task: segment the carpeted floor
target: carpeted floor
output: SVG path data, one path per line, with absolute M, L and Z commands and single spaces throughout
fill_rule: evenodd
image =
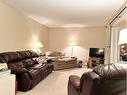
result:
M 43 80 L 31 90 L 26 92 L 18 92 L 17 95 L 67 95 L 67 87 L 68 79 L 69 75 L 76 75 L 80 76 L 85 72 L 91 71 L 91 69 L 81 68 L 75 68 L 71 69 L 68 69 L 56 71 L 54 71 L 47 77 Z

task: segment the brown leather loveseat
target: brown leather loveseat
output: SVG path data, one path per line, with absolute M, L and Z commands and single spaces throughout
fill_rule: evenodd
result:
M 16 74 L 16 78 L 18 82 L 18 90 L 22 91 L 26 91 L 32 88 L 43 79 L 49 74 L 52 72 L 53 68 L 53 64 L 49 60 L 48 62 L 46 61 L 42 62 L 44 61 L 38 61 L 41 57 L 36 54 L 35 52 L 28 50 L 27 51 L 23 51 L 9 52 L 0 53 L 0 63 L 7 63 L 9 69 L 11 69 L 11 73 Z
M 72 74 L 69 78 L 68 87 L 68 95 L 126 95 L 126 91 L 127 87 L 126 89 L 127 75 L 126 77 L 127 73 L 127 65 L 119 64 L 109 64 L 107 65 L 101 65 L 94 68 L 92 72 L 88 72 L 83 74 L 81 77 L 81 78 L 77 76 L 73 75 Z

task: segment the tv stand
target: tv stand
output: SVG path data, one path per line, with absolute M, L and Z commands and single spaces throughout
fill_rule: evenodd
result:
M 103 58 L 91 57 L 89 57 L 87 64 L 88 69 L 89 68 L 92 68 L 100 64 L 104 64 L 104 60 L 106 59 Z

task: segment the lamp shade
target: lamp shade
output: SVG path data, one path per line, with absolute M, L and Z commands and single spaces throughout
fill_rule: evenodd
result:
M 71 47 L 72 46 L 76 46 L 76 42 L 70 42 Z
M 119 40 L 119 44 L 123 44 L 127 43 L 127 28 L 123 29 L 120 31 Z
M 40 43 L 42 42 L 38 42 L 34 45 L 36 46 L 34 47 L 38 49 L 43 47 L 44 46 Z

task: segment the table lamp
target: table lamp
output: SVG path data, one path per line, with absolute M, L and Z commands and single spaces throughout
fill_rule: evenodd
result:
M 41 42 L 37 42 L 37 44 L 36 42 L 34 46 L 34 50 L 37 54 L 41 54 L 41 52 L 40 48 L 44 47 L 43 46 Z

